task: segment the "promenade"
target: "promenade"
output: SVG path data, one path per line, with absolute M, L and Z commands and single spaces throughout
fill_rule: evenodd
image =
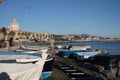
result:
M 7 46 L 3 48 L 0 48 L 0 51 L 13 51 L 21 47 L 20 46 L 20 45 L 11 46 L 10 48 L 8 41 L 7 43 L 6 41 L 7 45 Z

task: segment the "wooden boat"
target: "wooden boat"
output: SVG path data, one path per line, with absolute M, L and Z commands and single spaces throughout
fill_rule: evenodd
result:
M 48 50 L 48 49 L 51 50 L 49 48 L 51 47 L 45 46 L 37 46 L 31 45 L 33 46 L 26 46 L 28 47 L 22 46 L 22 48 L 17 50 L 15 50 L 23 53 L 32 54 L 30 53 L 35 54 L 33 53 L 38 54 L 39 54 L 40 51 L 42 54 L 47 54 L 48 55 L 45 61 L 45 65 L 44 63 L 43 68 L 40 78 L 41 79 L 45 79 L 51 76 L 53 71 L 53 64 L 54 60 L 53 55 L 52 57 Z M 29 60 L 25 59 L 27 60 L 23 60 L 22 62 L 26 61 L 26 62 Z M 52 43 L 50 44 L 53 46 L 54 46 Z M 33 60 L 37 61 L 37 59 L 32 60 L 35 61 Z M 22 49 L 22 50 L 21 51 L 21 49 Z M 41 56 L 42 58 L 42 55 Z
M 78 60 L 82 60 L 87 59 L 96 55 L 101 54 L 105 54 L 101 52 L 103 51 L 101 50 L 82 50 L 78 52 L 76 52 L 74 53 L 74 57 Z
M 43 53 L 47 53 L 48 49 L 47 47 L 38 46 L 40 47 L 38 48 L 37 49 L 38 45 L 37 47 L 33 46 L 35 47 L 29 47 L 31 46 L 27 47 L 23 46 L 22 47 L 14 51 L 18 52 L 29 53 L 37 53 L 42 52 Z
M 41 74 L 40 79 L 45 79 L 51 76 L 53 71 L 53 66 L 54 58 L 49 57 L 46 59 L 42 72 L 42 76 Z
M 27 58 L 25 59 L 16 59 L 16 62 L 19 63 L 32 63 L 40 61 L 39 60 L 39 58 L 33 58 L 35 59 Z
M 86 45 L 82 46 L 67 46 L 62 49 L 58 49 L 57 54 L 64 57 L 68 57 L 76 52 L 86 51 L 90 49 L 91 47 L 87 45 L 85 46 Z
M 84 45 L 80 46 L 73 46 L 69 49 L 72 50 L 87 50 L 91 49 L 91 46 L 87 45 Z
M 9 79 L 14 80 L 39 80 L 40 76 L 42 75 L 42 71 L 47 58 L 48 54 L 45 54 L 45 53 L 41 55 L 41 53 L 37 54 L 33 53 L 35 54 L 31 54 L 25 53 L 24 54 L 20 52 L 0 52 L 0 79 L 3 80 L 11 80 Z M 7 79 L 4 79 L 5 78 Z
M 50 56 L 49 53 L 47 53 L 48 51 L 48 49 L 47 48 L 43 48 L 42 46 L 41 50 L 36 51 L 36 49 L 34 52 L 34 48 L 30 48 L 29 51 L 27 48 L 22 51 L 19 52 L 30 54 L 39 54 L 39 52 L 43 52 L 41 53 L 44 54 L 48 54 L 47 59 L 46 57 L 45 63 L 43 67 L 42 73 L 40 77 L 40 79 L 44 79 L 50 77 L 52 75 L 53 67 L 53 61 L 54 61 L 53 57 Z M 23 60 L 18 59 L 17 62 L 21 63 L 22 62 L 23 63 L 28 62 L 32 60 L 34 62 L 35 62 L 39 59 L 35 58 L 37 59 L 31 59 L 27 58 L 29 59 L 21 59 Z M 42 58 L 42 55 L 41 56 Z

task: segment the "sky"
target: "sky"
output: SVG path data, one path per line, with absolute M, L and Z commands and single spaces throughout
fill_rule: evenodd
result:
M 60 35 L 67 34 L 88 34 L 97 36 L 110 37 L 120 37 L 120 0 L 5 0 L 4 2 L 0 4 L 0 27 L 8 27 L 15 17 L 20 26 L 20 29 L 24 31 L 35 32 L 40 32 L 40 33 L 44 32 L 48 32 L 52 34 L 62 34 Z

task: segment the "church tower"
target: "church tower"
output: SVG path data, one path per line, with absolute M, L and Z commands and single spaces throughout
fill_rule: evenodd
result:
M 9 27 L 9 30 L 14 31 L 19 31 L 19 25 L 16 20 L 16 19 L 15 17 Z

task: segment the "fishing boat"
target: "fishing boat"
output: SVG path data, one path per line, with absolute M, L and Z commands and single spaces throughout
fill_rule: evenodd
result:
M 72 46 L 71 45 L 70 50 L 87 50 L 91 49 L 91 46 L 89 45 L 83 45 L 79 46 Z
M 49 77 L 50 75 L 51 77 L 53 65 L 53 58 L 51 57 L 48 58 L 48 53 L 41 52 L 37 53 L 31 53 L 27 54 L 29 53 L 19 52 L 0 52 L 0 80 L 10 80 L 8 79 L 14 80 L 39 80 L 41 78 L 43 79 L 44 77 L 44 79 Z M 7 79 L 2 79 L 6 77 Z M 4 75 L 5 74 L 7 75 Z
M 47 53 L 48 51 L 48 47 L 45 47 L 39 46 L 40 47 L 36 46 L 38 47 L 33 46 L 35 47 L 32 47 L 28 46 L 30 47 L 25 47 L 23 44 L 22 47 L 17 49 L 18 50 L 14 50 L 17 52 L 30 53 L 39 53 L 37 52 Z
M 82 50 L 78 52 L 76 52 L 74 53 L 74 57 L 78 60 L 82 60 L 87 59 L 94 56 L 99 54 L 103 54 L 102 50 Z M 106 53 L 107 53 L 107 52 L 106 51 Z
M 58 49 L 57 54 L 64 57 L 68 57 L 76 52 L 86 51 L 87 50 L 91 49 L 92 48 L 88 45 L 86 45 L 82 46 L 84 45 L 80 46 L 74 46 L 68 45 L 70 46 L 65 46 L 64 48 L 60 49 Z
M 53 42 L 52 41 L 50 46 L 37 46 L 31 45 L 33 46 L 26 46 L 22 45 L 20 49 L 16 50 L 16 51 L 24 53 L 31 54 L 32 52 L 32 54 L 40 52 L 43 54 L 47 54 L 47 56 L 45 60 L 45 63 L 44 63 L 41 75 L 39 78 L 41 79 L 45 79 L 51 76 L 53 71 L 53 66 L 54 58 L 52 53 L 51 55 L 51 48 L 55 47 L 54 46 Z M 41 55 L 41 57 L 42 57 L 42 56 Z
M 52 75 L 52 72 L 53 72 L 53 61 L 55 60 L 53 59 L 54 58 L 49 55 L 49 53 L 48 53 L 48 48 L 44 48 L 42 47 L 37 50 L 35 49 L 35 51 L 33 47 L 32 48 L 27 48 L 25 47 L 26 48 L 19 49 L 15 51 L 22 52 L 22 53 L 33 54 L 35 53 L 36 54 L 36 53 L 39 54 L 38 52 L 41 52 L 42 54 L 45 54 L 45 53 L 48 54 L 47 58 L 46 58 L 44 66 L 43 66 L 42 74 L 41 74 L 40 79 L 45 79 L 49 77 Z M 24 60 L 22 59 L 22 60 L 20 60 L 18 59 L 19 62 L 24 62 L 25 61 L 26 62 L 27 60 Z M 42 56 L 41 57 L 42 57 Z M 37 59 L 36 59 L 37 60 Z M 23 60 L 23 61 L 22 61 Z
M 91 46 L 89 45 L 73 45 L 69 44 L 71 45 L 55 45 L 56 48 L 61 49 L 76 50 L 82 50 L 91 49 Z
M 45 61 L 45 62 L 42 72 L 42 76 L 41 74 L 40 79 L 45 79 L 51 76 L 53 71 L 53 66 L 54 58 L 53 58 L 50 56 L 49 55 Z
M 38 54 L 39 53 L 35 54 L 37 53 L 32 54 L 24 53 L 24 54 L 20 52 L 0 52 L 0 80 L 39 80 L 40 76 L 42 75 L 42 71 L 47 58 L 48 54 L 42 54 L 40 53 Z

